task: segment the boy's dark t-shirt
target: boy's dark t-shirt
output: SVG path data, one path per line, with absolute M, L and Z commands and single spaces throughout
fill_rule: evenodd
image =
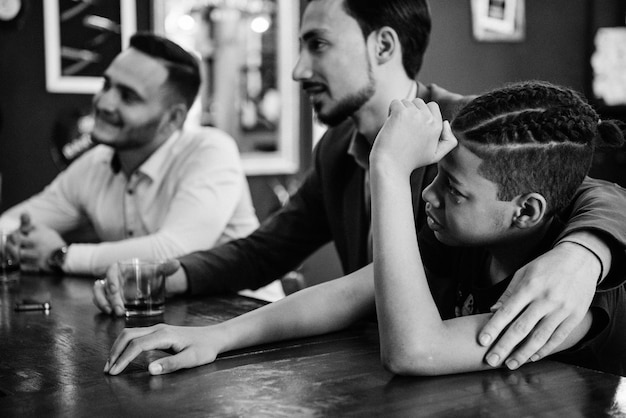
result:
M 494 285 L 489 284 L 485 273 L 489 255 L 483 247 L 451 247 L 440 243 L 429 228 L 425 226 L 419 236 L 419 245 L 432 294 L 440 313 L 444 319 L 489 312 L 491 307 L 505 290 L 511 280 L 512 276 Z M 586 337 L 570 349 L 551 355 L 552 359 L 610 373 L 626 376 L 626 287 L 622 285 L 606 291 L 597 291 L 590 307 L 593 314 L 593 324 Z M 548 251 L 562 228 L 560 223 L 553 226 L 533 258 Z

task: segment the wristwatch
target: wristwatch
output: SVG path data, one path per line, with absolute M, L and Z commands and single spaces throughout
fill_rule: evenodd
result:
M 68 246 L 63 246 L 53 251 L 47 261 L 48 266 L 53 272 L 58 273 L 63 273 L 63 267 L 66 257 L 68 250 Z

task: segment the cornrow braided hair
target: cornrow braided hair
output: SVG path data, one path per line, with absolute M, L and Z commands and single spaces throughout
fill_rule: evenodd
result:
M 580 94 L 568 88 L 540 81 L 530 81 L 509 85 L 478 97 L 462 108 L 453 121 L 452 128 L 461 143 L 483 160 L 479 168 L 479 174 L 498 185 L 498 199 L 508 201 L 517 196 L 532 192 L 542 193 L 548 203 L 548 214 L 554 214 L 568 205 L 591 167 L 595 145 L 618 146 L 624 142 L 624 131 L 615 121 L 601 121 L 597 113 Z

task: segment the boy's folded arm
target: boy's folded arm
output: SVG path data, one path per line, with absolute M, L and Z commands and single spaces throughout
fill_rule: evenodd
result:
M 488 347 L 482 347 L 477 341 L 478 332 L 492 314 L 479 314 L 450 319 L 431 324 L 429 327 L 423 327 L 421 332 L 408 336 L 406 340 L 397 342 L 398 346 L 405 346 L 403 350 L 391 350 L 388 357 L 383 357 L 383 364 L 391 371 L 397 374 L 417 376 L 450 374 L 484 370 L 492 368 L 484 359 Z M 584 338 L 591 327 L 592 316 L 589 311 L 583 319 L 568 336 L 552 353 L 558 352 L 571 347 Z M 505 366 L 502 362 L 498 366 Z

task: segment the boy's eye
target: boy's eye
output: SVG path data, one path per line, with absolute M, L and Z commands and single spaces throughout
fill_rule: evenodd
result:
M 449 191 L 452 195 L 457 196 L 461 196 L 460 192 L 453 187 L 449 187 Z
M 455 187 L 454 188 L 448 179 L 447 182 L 447 187 L 450 194 L 454 196 L 461 197 L 463 196 Z

